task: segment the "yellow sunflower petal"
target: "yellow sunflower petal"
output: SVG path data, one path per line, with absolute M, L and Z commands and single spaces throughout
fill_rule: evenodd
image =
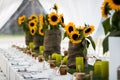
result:
M 43 28 L 44 27 L 39 27 L 39 34 L 43 36 L 44 35 Z
M 102 13 L 102 17 L 107 18 L 108 16 L 108 14 L 106 6 L 108 6 L 108 0 L 105 0 L 102 5 L 101 8 Z
M 43 21 L 43 17 L 44 19 L 43 14 L 41 14 L 39 15 L 40 21 L 40 26 L 42 26 L 44 22 Z
M 94 27 L 95 26 L 91 25 L 85 28 L 84 29 L 84 36 L 87 37 L 94 31 Z
M 63 14 L 60 14 L 61 22 L 62 23 L 64 23 L 64 19 Z
M 36 32 L 37 28 L 35 25 L 34 27 L 30 27 L 30 34 L 34 36 Z
M 38 16 L 34 14 L 32 14 L 29 18 L 29 20 L 33 20 L 34 19 L 37 23 L 38 21 Z
M 51 12 L 48 16 L 48 20 L 50 24 L 51 25 L 55 26 L 56 25 L 60 22 L 60 18 L 57 13 L 52 12 L 52 14 Z
M 36 26 L 37 24 L 35 20 L 32 20 L 28 22 L 28 26 L 29 28 L 32 27 Z
M 65 24 L 65 28 L 64 28 L 67 34 L 69 35 L 71 32 L 76 30 L 75 25 L 75 24 L 71 22 L 69 23 L 66 25 Z
M 21 15 L 18 19 L 18 24 L 20 25 L 25 21 L 26 17 L 24 14 L 22 17 Z
M 70 35 L 70 40 L 73 44 L 77 44 L 81 43 L 82 40 L 79 38 L 80 34 L 76 31 L 72 31 Z
M 108 0 L 110 8 L 112 8 L 112 9 L 117 11 L 120 10 L 120 0 Z

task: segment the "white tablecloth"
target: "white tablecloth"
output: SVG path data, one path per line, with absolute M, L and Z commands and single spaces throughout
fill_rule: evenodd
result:
M 9 48 L 5 50 L 1 49 L 0 50 L 0 66 L 4 73 L 8 79 L 9 80 L 75 80 L 75 79 L 72 75 L 68 73 L 67 75 L 62 75 L 64 76 L 59 75 L 58 71 L 53 69 L 50 69 L 49 64 L 45 61 L 41 62 L 41 63 L 31 57 L 26 54 L 23 53 L 23 52 L 16 50 L 18 49 L 13 48 Z

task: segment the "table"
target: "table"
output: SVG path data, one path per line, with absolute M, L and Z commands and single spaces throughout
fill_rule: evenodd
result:
M 63 76 L 58 73 L 58 70 L 52 69 L 49 67 L 49 63 L 45 62 L 47 61 L 39 62 L 37 62 L 39 61 L 32 58 L 32 57 L 28 55 L 23 53 L 23 52 L 18 50 L 15 48 L 12 47 L 10 48 L 2 50 L 4 49 L 0 49 L 0 66 L 2 70 L 8 79 L 9 80 L 75 80 L 75 77 L 72 75 L 68 73 L 66 74 L 68 75 L 63 75 Z

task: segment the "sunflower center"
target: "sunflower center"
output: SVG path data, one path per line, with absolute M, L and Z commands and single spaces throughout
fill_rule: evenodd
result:
M 61 18 L 63 23 L 64 23 L 64 18 L 63 17 Z
M 73 27 L 71 25 L 69 28 L 69 32 L 72 32 L 73 31 Z
M 32 19 L 36 19 L 35 15 L 34 17 L 33 15 Z
M 32 28 L 32 33 L 34 33 L 34 30 Z
M 71 37 L 75 40 L 77 40 L 78 36 L 79 35 L 75 34 Z
M 43 32 L 43 29 L 41 29 L 41 32 Z
M 56 17 L 55 15 L 51 17 L 51 19 L 53 22 L 57 21 L 58 17 L 57 19 L 57 15 Z
M 113 1 L 116 5 L 120 5 L 120 0 L 113 0 Z
M 91 30 L 91 28 L 88 28 L 85 32 L 85 33 L 89 33 Z
M 33 27 L 34 25 L 34 23 L 30 23 L 30 26 Z
M 26 18 L 22 18 L 21 21 L 24 21 L 25 19 Z

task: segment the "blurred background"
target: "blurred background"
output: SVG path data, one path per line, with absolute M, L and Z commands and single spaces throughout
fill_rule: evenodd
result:
M 49 13 L 51 10 L 51 8 L 55 2 L 58 6 L 59 13 L 63 13 L 64 15 L 65 20 L 64 20 L 66 24 L 69 22 L 74 22 L 77 26 L 86 24 L 90 24 L 95 26 L 95 30 L 93 34 L 92 35 L 94 38 L 96 45 L 96 51 L 94 51 L 91 47 L 88 49 L 88 53 L 99 55 L 99 56 L 109 56 L 109 54 L 107 53 L 104 55 L 103 55 L 102 48 L 102 41 L 104 37 L 104 34 L 101 22 L 102 22 L 103 18 L 101 16 L 101 10 L 100 8 L 102 4 L 103 0 L 67 0 L 8 0 L 0 0 L 0 48 L 7 48 L 11 46 L 12 44 L 16 44 L 21 46 L 25 46 L 24 43 L 25 45 L 24 40 L 25 42 L 24 34 L 23 30 L 18 26 L 17 21 L 18 16 L 22 15 L 24 14 L 28 16 L 32 14 L 33 13 L 39 14 L 41 12 L 45 13 Z M 61 51 L 67 50 L 68 46 L 68 39 L 63 39 L 61 43 Z

